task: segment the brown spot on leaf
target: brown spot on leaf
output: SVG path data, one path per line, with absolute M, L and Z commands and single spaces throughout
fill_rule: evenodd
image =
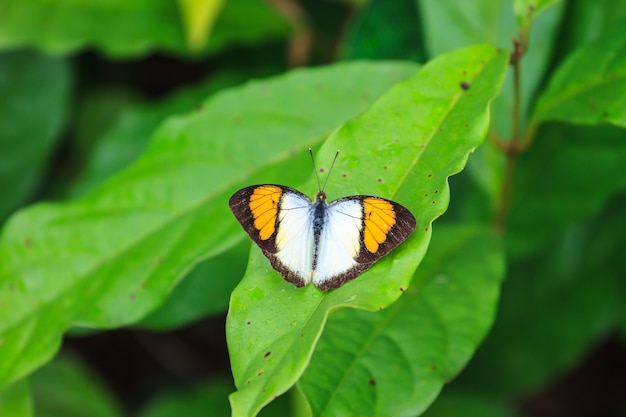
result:
M 401 292 L 404 292 L 405 290 L 405 288 L 403 287 L 401 287 L 399 288 Z
M 29 238 L 25 238 L 27 239 L 24 239 L 23 244 L 26 248 L 28 248 L 32 247 L 32 242 Z
M 264 354 L 264 358 L 266 358 L 271 355 L 271 351 L 269 351 Z
M 376 381 L 373 379 L 369 379 L 368 383 L 372 386 L 375 386 L 376 385 Z
M 461 82 L 461 84 L 460 85 L 463 90 L 469 90 L 470 88 L 470 84 L 466 82 Z
M 263 371 L 259 371 L 257 374 L 257 376 L 259 376 L 263 375 L 264 372 Z
M 250 325 L 251 323 L 252 322 L 248 321 L 247 320 L 246 325 Z

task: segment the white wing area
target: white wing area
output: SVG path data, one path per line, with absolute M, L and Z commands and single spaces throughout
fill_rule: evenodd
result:
M 317 267 L 312 279 L 316 286 L 353 268 L 357 264 L 354 259 L 359 253 L 361 244 L 362 212 L 362 202 L 356 199 L 351 201 L 346 199 L 334 202 L 328 206 L 323 231 L 320 237 Z
M 312 206 L 311 202 L 294 193 L 285 193 L 282 199 L 279 214 L 279 228 L 276 236 L 275 243 L 278 251 L 275 255 L 284 266 L 301 277 L 305 286 L 311 281 L 311 271 L 313 248 L 312 216 L 311 214 Z

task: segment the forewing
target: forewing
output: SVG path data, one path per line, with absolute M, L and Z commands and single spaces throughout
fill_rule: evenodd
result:
M 311 202 L 307 196 L 291 188 L 278 185 L 265 184 L 247 187 L 236 192 L 229 201 L 229 205 L 234 215 L 251 238 L 261 249 L 272 265 L 286 280 L 298 286 L 306 285 L 310 280 L 310 260 L 312 251 L 311 222 L 310 216 Z

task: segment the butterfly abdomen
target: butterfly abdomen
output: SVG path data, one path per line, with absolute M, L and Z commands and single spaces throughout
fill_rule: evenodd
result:
M 321 236 L 324 228 L 324 224 L 326 204 L 322 201 L 315 201 L 313 208 L 313 220 L 312 224 L 314 244 L 313 245 L 312 270 L 314 272 L 317 268 L 317 264 L 319 253 L 319 245 Z

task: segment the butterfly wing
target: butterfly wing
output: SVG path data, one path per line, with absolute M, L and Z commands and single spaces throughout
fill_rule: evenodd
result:
M 255 185 L 237 191 L 230 199 L 229 205 L 234 215 L 251 238 L 262 250 L 265 256 L 269 259 L 272 266 L 278 272 L 288 281 L 299 287 L 303 286 L 309 283 L 311 279 L 311 268 L 313 248 L 311 201 L 307 196 L 291 188 L 278 185 Z
M 336 200 L 329 205 L 323 234 L 320 240 L 318 267 L 313 276 L 312 280 L 317 287 L 323 290 L 338 288 L 346 282 L 355 278 L 409 237 L 416 227 L 415 217 L 408 210 L 399 204 L 379 197 L 367 196 L 352 196 Z

